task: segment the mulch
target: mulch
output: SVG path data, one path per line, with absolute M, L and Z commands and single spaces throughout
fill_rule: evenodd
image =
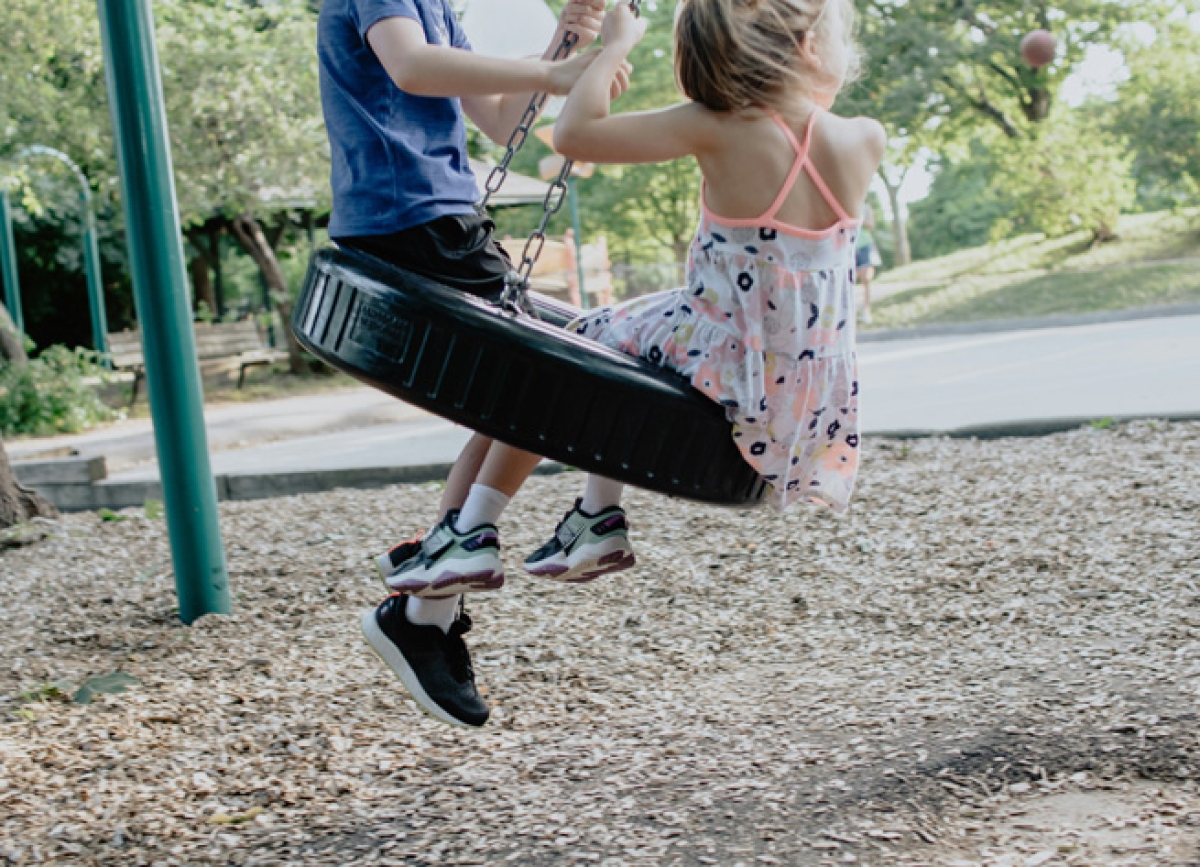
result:
M 500 523 L 510 578 L 502 592 L 472 597 L 470 647 L 494 717 L 481 732 L 448 729 L 420 713 L 358 635 L 358 612 L 383 596 L 368 557 L 431 522 L 440 490 L 429 485 L 327 493 L 220 506 L 235 613 L 179 623 L 165 522 L 128 509 L 114 521 L 83 513 L 44 525 L 45 539 L 0 553 L 0 863 L 83 865 L 840 865 L 1026 867 L 1061 864 L 1172 867 L 1200 864 L 1200 424 L 1138 423 L 1032 439 L 867 441 L 859 489 L 848 517 L 802 506 L 785 512 L 723 510 L 631 491 L 627 498 L 639 566 L 586 587 L 564 587 L 523 575 L 519 561 L 546 538 L 583 483 L 578 473 L 533 479 Z M 87 704 L 71 698 L 86 684 L 95 692 Z

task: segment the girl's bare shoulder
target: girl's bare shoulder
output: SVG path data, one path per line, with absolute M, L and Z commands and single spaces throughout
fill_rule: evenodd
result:
M 877 165 L 882 158 L 887 140 L 885 129 L 881 123 L 875 119 L 861 116 L 849 118 L 828 112 L 820 120 L 814 132 L 814 142 L 824 146 L 831 150 L 844 152 L 848 149 L 871 160 Z

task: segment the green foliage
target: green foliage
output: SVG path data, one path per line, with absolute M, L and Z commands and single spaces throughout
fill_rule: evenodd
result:
M 994 179 L 993 193 L 1010 206 L 1010 215 L 993 226 L 993 239 L 1021 233 L 1038 232 L 1056 236 L 1083 229 L 1099 240 L 1109 240 L 1121 213 L 1133 204 L 1135 196 L 1134 184 L 1130 173 L 1133 155 L 1126 143 L 1088 120 L 1078 112 L 1060 111 L 1051 121 L 1041 126 L 1029 140 L 1005 143 L 995 149 L 997 173 Z
M 219 0 L 160 0 L 154 5 L 180 207 L 184 224 L 202 222 L 218 213 L 235 214 L 244 211 L 274 211 L 302 204 L 328 204 L 328 146 L 321 117 L 316 54 L 316 17 L 303 0 L 274 0 L 268 4 Z
M 1161 24 L 1153 44 L 1135 43 L 1124 52 L 1130 69 L 1130 79 L 1120 87 L 1115 101 L 1090 106 L 1111 132 L 1128 137 L 1135 152 L 1132 171 L 1137 184 L 1138 203 L 1148 210 L 1200 202 L 1200 99 L 1196 98 L 1197 59 L 1200 55 L 1200 29 L 1185 20 L 1174 20 Z
M 966 161 L 955 162 L 943 159 L 933 167 L 936 173 L 928 196 L 909 207 L 909 227 L 913 258 L 917 260 L 939 257 L 959 250 L 982 245 L 991 240 L 998 221 L 1009 218 L 1012 203 L 997 195 L 992 184 L 994 166 L 986 149 L 977 146 Z
M 0 362 L 0 432 L 4 435 L 26 434 L 39 435 L 78 432 L 96 423 L 114 418 L 117 414 L 101 401 L 94 386 L 89 381 L 101 380 L 105 372 L 98 362 L 98 355 L 90 350 L 53 346 L 26 363 Z

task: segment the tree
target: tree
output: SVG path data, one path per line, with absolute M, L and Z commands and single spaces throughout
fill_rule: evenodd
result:
M 0 528 L 6 528 L 38 516 L 53 517 L 57 515 L 55 508 L 37 493 L 20 485 L 10 464 L 2 440 L 0 440 Z M 28 363 L 25 350 L 23 337 L 16 328 L 5 306 L 0 303 L 0 365 Z
M 1124 51 L 1130 74 L 1112 102 L 1095 101 L 1088 108 L 1095 113 L 1110 133 L 1128 136 L 1135 153 L 1132 168 L 1140 204 L 1148 210 L 1200 202 L 1200 101 L 1196 97 L 1196 59 L 1200 54 L 1200 30 L 1186 19 L 1168 19 L 1160 24 L 1153 42 L 1131 42 Z
M 275 251 L 289 228 L 287 212 L 298 203 L 314 208 L 327 197 L 328 147 L 321 118 L 315 51 L 316 18 L 306 0 L 283 0 L 267 5 L 219 0 L 171 0 L 159 4 L 159 36 L 167 62 L 162 73 L 172 124 L 172 150 L 179 168 L 179 202 L 189 240 L 205 268 L 197 287 L 204 286 L 208 270 L 216 265 L 209 250 L 214 216 L 230 232 L 258 266 L 271 297 L 284 320 L 291 371 L 307 370 L 300 348 L 287 325 L 292 299 Z
M 1053 237 L 1082 229 L 1091 232 L 1094 243 L 1115 239 L 1116 219 L 1134 200 L 1134 186 L 1130 173 L 1133 155 L 1127 143 L 1107 132 L 1078 111 L 1062 110 L 1028 141 L 1018 144 L 1006 143 L 996 151 L 997 177 L 1003 180 L 995 188 L 998 195 L 1009 203 L 1010 215 L 993 233 L 1003 235 L 1037 230 Z
M 990 152 L 977 143 L 968 158 L 956 162 L 942 158 L 933 165 L 934 177 L 928 196 L 911 207 L 910 217 L 914 240 L 912 253 L 917 260 L 942 256 L 960 249 L 985 245 L 992 239 L 997 222 L 1011 217 L 1011 203 L 997 194 L 992 181 L 997 168 Z

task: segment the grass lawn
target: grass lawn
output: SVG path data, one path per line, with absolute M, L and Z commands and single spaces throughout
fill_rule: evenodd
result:
M 1182 303 L 1200 302 L 1200 209 L 1185 212 L 1135 215 L 1121 220 L 1118 240 L 1092 247 L 1082 232 L 1051 240 L 1039 235 L 1026 236 L 906 266 L 883 275 L 878 283 L 880 299 L 874 304 L 875 327 L 902 327 L 940 323 L 1022 318 Z

